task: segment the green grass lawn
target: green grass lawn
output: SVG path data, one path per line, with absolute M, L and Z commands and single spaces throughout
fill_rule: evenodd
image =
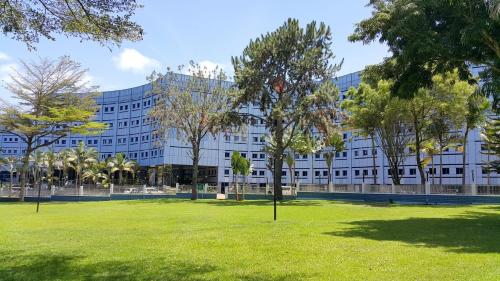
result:
M 0 280 L 420 280 L 500 280 L 500 206 L 380 206 L 322 201 L 290 201 L 279 205 L 278 222 L 272 223 L 272 202 L 252 201 L 241 203 L 229 201 L 216 201 L 145 200 L 79 203 L 43 203 L 39 214 L 35 214 L 35 204 L 0 203 Z

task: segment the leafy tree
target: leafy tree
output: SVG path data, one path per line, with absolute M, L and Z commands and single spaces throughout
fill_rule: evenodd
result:
M 18 101 L 18 105 L 4 104 L 3 111 L 0 115 L 0 132 L 16 135 L 25 146 L 25 152 L 22 159 L 21 178 L 21 186 L 20 199 L 24 200 L 25 178 L 29 163 L 29 156 L 38 149 L 49 146 L 70 133 L 77 134 L 97 134 L 106 129 L 106 125 L 91 120 L 97 109 L 92 90 L 87 88 L 84 82 L 85 71 L 81 69 L 80 64 L 73 61 L 68 57 L 62 57 L 55 61 L 42 59 L 37 63 L 31 63 L 21 62 L 22 67 L 20 71 L 15 71 L 11 78 L 11 82 L 6 83 L 6 87 Z
M 290 19 L 285 24 L 273 32 L 268 33 L 250 42 L 241 56 L 232 58 L 235 74 L 235 82 L 240 90 L 235 101 L 235 108 L 252 103 L 258 104 L 263 117 L 253 116 L 255 118 L 263 120 L 265 125 L 275 142 L 272 154 L 274 177 L 274 185 L 278 199 L 282 200 L 282 170 L 285 150 L 291 145 L 293 137 L 297 134 L 308 130 L 314 127 L 322 134 L 328 134 L 335 126 L 332 121 L 335 117 L 337 112 L 336 103 L 338 99 L 338 91 L 332 83 L 331 78 L 339 66 L 330 64 L 330 60 L 334 58 L 333 54 L 330 48 L 332 40 L 330 29 L 323 22 L 317 26 L 316 22 L 312 22 L 304 28 L 300 28 L 298 20 Z M 286 131 L 290 132 L 288 138 L 284 135 Z
M 466 175 L 466 157 L 468 137 L 470 131 L 480 126 L 485 122 L 486 112 L 490 106 L 488 100 L 484 96 L 480 95 L 477 91 L 471 92 L 473 89 L 468 87 L 464 87 L 469 91 L 462 94 L 468 95 L 466 102 L 466 108 L 465 121 L 463 125 L 462 148 L 462 184 L 465 185 Z
M 115 155 L 115 156 L 112 160 L 112 172 L 118 171 L 119 173 L 119 184 L 123 186 L 123 174 L 124 172 L 128 172 L 132 173 L 134 172 L 134 168 L 136 165 L 135 161 L 128 160 L 125 155 L 126 154 L 120 153 L 119 153 Z
M 495 171 L 496 173 L 500 173 L 500 120 L 497 116 L 488 120 L 485 127 L 483 127 L 481 136 L 483 140 L 486 144 L 488 149 L 488 155 L 494 155 L 498 158 L 496 160 L 489 162 L 486 168 L 490 171 L 488 172 Z
M 236 116 L 229 113 L 232 100 L 230 93 L 229 84 L 226 80 L 226 75 L 222 70 L 217 68 L 210 71 L 191 61 L 189 70 L 190 76 L 179 75 L 169 70 L 167 75 L 153 73 L 149 78 L 152 84 L 152 94 L 156 96 L 157 101 L 150 114 L 156 123 L 155 127 L 159 136 L 172 137 L 173 130 L 177 139 L 191 145 L 192 172 L 192 200 L 197 200 L 197 192 L 196 187 L 198 180 L 198 174 L 201 146 L 202 141 L 210 134 L 214 136 L 226 129 Z
M 344 100 L 342 103 L 342 107 L 347 110 L 350 114 L 346 120 L 346 124 L 350 127 L 356 130 L 358 134 L 365 137 L 369 137 L 371 142 L 372 158 L 372 170 L 374 174 L 374 184 L 377 184 L 377 176 L 376 155 L 374 152 L 376 149 L 375 142 L 376 134 L 376 130 L 380 125 L 383 113 L 380 107 L 372 106 L 375 103 L 370 98 L 378 98 L 370 96 L 373 94 L 372 87 L 377 87 L 378 81 L 371 83 L 366 80 L 369 76 L 364 74 L 362 77 L 364 83 L 360 84 L 357 89 L 353 87 L 350 88 L 347 94 L 349 98 Z
M 351 88 L 348 94 L 354 102 L 349 102 L 344 105 L 349 115 L 348 118 L 355 121 L 348 121 L 356 128 L 363 129 L 363 127 L 356 127 L 357 124 L 364 124 L 355 122 L 366 114 L 379 121 L 374 124 L 375 140 L 384 153 L 388 161 L 391 176 L 394 184 L 399 185 L 401 180 L 399 169 L 404 162 L 407 156 L 405 150 L 412 138 L 410 132 L 409 127 L 405 120 L 407 113 L 407 106 L 406 102 L 396 97 L 391 96 L 392 81 L 380 80 L 375 88 L 366 83 L 362 82 L 357 89 Z
M 417 92 L 412 98 L 408 100 L 408 110 L 407 121 L 413 132 L 414 136 L 412 144 L 410 146 L 415 153 L 416 164 L 418 169 L 422 185 L 424 185 L 426 180 L 424 169 L 425 169 L 424 159 L 421 153 L 425 152 L 425 145 L 430 140 L 429 127 L 432 122 L 431 118 L 432 110 L 433 112 L 434 99 L 429 90 L 422 88 L 417 91 Z
M 65 0 L 12 1 L 8 0 L 0 0 L 0 27 L 4 35 L 13 39 L 26 43 L 29 49 L 34 49 L 41 37 L 51 40 L 55 40 L 55 34 L 62 34 L 86 40 L 97 41 L 103 45 L 110 42 L 119 44 L 124 40 L 138 41 L 142 39 L 143 31 L 141 27 L 130 19 L 137 9 L 143 7 L 134 0 L 77 0 L 73 1 Z
M 98 153 L 96 149 L 92 148 L 87 148 L 83 142 L 79 142 L 78 146 L 70 150 L 68 156 L 71 167 L 75 172 L 76 176 L 75 183 L 75 187 L 77 191 L 82 181 L 82 176 L 85 170 L 91 167 L 97 163 Z
M 323 150 L 325 161 L 327 165 L 328 171 L 328 185 L 330 185 L 330 182 L 333 182 L 332 175 L 332 169 L 336 153 L 343 151 L 345 148 L 345 144 L 343 138 L 343 137 L 340 133 L 336 132 L 332 134 L 327 136 L 326 137 L 325 143 L 325 147 Z
M 294 185 L 295 183 L 295 153 L 293 150 L 289 149 L 288 149 L 284 160 L 288 168 L 290 176 L 290 185 Z
M 458 134 L 453 132 L 461 129 L 462 124 L 464 124 L 467 110 L 466 104 L 468 96 L 475 91 L 475 88 L 466 82 L 459 80 L 458 71 L 448 72 L 443 75 L 439 74 L 435 75 L 432 79 L 433 85 L 430 91 L 432 96 L 434 97 L 431 115 L 431 123 L 429 126 L 429 133 L 436 142 L 439 150 L 439 157 L 440 161 L 439 166 L 440 173 L 439 184 L 442 185 L 443 160 L 442 158 L 443 150 L 449 147 L 453 144 L 460 142 Z
M 499 4 L 497 0 L 468 0 L 446 1 L 424 0 L 371 0 L 369 4 L 373 9 L 372 16 L 357 24 L 353 34 L 348 38 L 352 41 L 361 41 L 365 43 L 369 43 L 377 39 L 388 46 L 393 55 L 377 67 L 385 79 L 396 79 L 393 91 L 402 96 L 414 95 L 420 87 L 431 88 L 433 76 L 458 69 L 461 80 L 467 80 L 471 78 L 469 70 L 470 63 L 484 67 L 481 71 L 481 76 L 484 80 L 488 92 L 494 95 L 495 104 L 498 104 L 500 88 L 500 24 L 498 14 Z M 389 65 L 392 59 L 395 63 L 393 68 Z

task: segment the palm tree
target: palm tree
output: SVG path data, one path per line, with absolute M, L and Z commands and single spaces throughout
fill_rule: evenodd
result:
M 81 176 L 84 170 L 92 165 L 97 162 L 98 154 L 97 150 L 93 148 L 87 148 L 83 142 L 80 142 L 76 148 L 69 150 L 68 156 L 69 164 L 70 162 L 70 167 L 74 169 L 76 174 L 75 186 L 76 186 L 77 190 L 81 182 Z
M 115 165 L 114 159 L 112 157 L 108 157 L 105 161 L 104 163 L 104 167 L 106 171 L 108 176 L 108 180 L 110 184 L 111 184 L 115 183 L 113 181 L 114 177 L 113 175 L 115 171 L 114 169 Z
M 112 169 L 114 171 L 112 172 L 119 171 L 119 184 L 123 186 L 123 172 L 129 172 L 134 173 L 136 164 L 134 161 L 128 160 L 124 154 L 123 153 L 120 153 L 116 154 L 112 161 L 114 165 Z
M 59 171 L 62 172 L 62 177 L 60 173 L 59 176 L 59 185 L 62 186 L 61 181 L 62 180 L 67 183 L 68 177 L 68 172 L 71 167 L 70 159 L 69 156 L 70 150 L 62 150 L 64 151 L 60 151 L 57 155 L 56 166 Z
M 13 182 L 14 176 L 14 172 L 16 172 L 16 168 L 19 161 L 20 160 L 16 157 L 14 156 L 10 156 L 6 158 L 1 158 L 0 161 L 2 164 L 6 165 L 8 169 L 10 174 L 9 193 L 9 197 L 11 196 L 12 192 Z
M 41 184 L 42 174 L 42 167 L 44 164 L 44 154 L 42 151 L 38 150 L 33 153 L 31 161 L 32 161 L 32 168 L 34 180 L 34 184 L 33 186 L 34 188 L 37 184 Z
M 440 149 L 436 141 L 432 140 L 430 140 L 422 144 L 422 152 L 426 153 L 428 155 L 423 159 L 422 164 L 425 167 L 430 161 L 431 165 L 431 169 L 432 173 L 431 172 L 432 178 L 432 184 L 434 185 L 435 168 L 434 167 L 434 156 L 439 153 Z
M 332 174 L 331 172 L 336 153 L 343 151 L 345 148 L 345 143 L 344 143 L 342 135 L 341 135 L 337 132 L 326 137 L 325 140 L 324 156 L 328 171 L 327 170 L 328 176 L 328 184 L 329 186 L 331 181 L 332 183 Z
M 52 187 L 54 180 L 54 170 L 56 165 L 57 157 L 53 150 L 49 150 L 43 154 L 43 162 L 47 169 L 46 171 L 47 173 L 46 175 L 47 181 L 49 188 L 53 188 Z
M 82 176 L 82 180 L 88 180 L 92 183 L 96 184 L 101 183 L 104 187 L 108 187 L 109 185 L 109 176 L 105 173 L 102 172 L 103 168 L 105 168 L 106 163 L 104 162 L 102 163 L 96 163 L 92 165 L 91 165 L 84 170 Z

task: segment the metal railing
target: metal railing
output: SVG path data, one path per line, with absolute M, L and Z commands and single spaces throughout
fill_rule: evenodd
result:
M 283 194 L 288 195 L 296 195 L 296 192 L 340 193 L 394 194 L 421 195 L 427 194 L 444 195 L 475 195 L 500 196 L 500 185 L 478 185 L 474 187 L 473 185 L 414 185 L 405 184 L 401 185 L 393 185 L 381 184 L 377 185 L 369 184 L 344 184 L 324 185 L 300 184 L 296 187 L 283 186 Z M 115 185 L 112 189 L 107 187 L 86 184 L 78 188 L 73 185 L 67 185 L 63 187 L 54 186 L 51 188 L 45 185 L 40 189 L 40 197 L 61 196 L 110 196 L 112 191 L 113 194 L 123 194 L 174 195 L 177 193 L 191 193 L 191 185 L 163 186 Z M 257 184 L 245 184 L 242 190 L 243 184 L 239 183 L 239 192 L 247 194 L 273 194 L 273 188 L 272 183 L 268 186 L 261 186 Z M 20 193 L 20 187 L 14 186 L 10 192 L 8 187 L 5 186 L 0 189 L 0 197 L 11 197 L 18 198 Z M 208 185 L 200 184 L 197 192 L 204 193 L 218 193 L 218 187 L 213 184 Z M 34 197 L 38 197 L 38 188 L 28 187 L 25 191 L 25 196 Z M 231 184 L 225 189 L 227 194 L 235 194 L 235 185 Z

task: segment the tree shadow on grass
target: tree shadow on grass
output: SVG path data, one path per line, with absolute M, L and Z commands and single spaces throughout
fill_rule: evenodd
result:
M 0 280 L 10 281 L 11 280 L 35 280 L 39 281 L 60 280 L 114 280 L 118 281 L 149 280 L 184 280 L 189 281 L 206 280 L 205 276 L 217 270 L 215 266 L 204 264 L 197 264 L 180 261 L 170 261 L 165 263 L 160 261 L 154 266 L 139 266 L 136 261 L 101 261 L 94 263 L 89 263 L 80 256 L 48 254 L 42 255 L 16 255 L 12 253 L 0 252 Z
M 217 280 L 224 275 L 223 269 L 211 264 L 199 264 L 191 262 L 174 260 L 148 262 L 140 259 L 131 261 L 119 260 L 93 262 L 81 255 L 45 254 L 32 254 L 28 255 L 17 252 L 0 251 L 0 280 L 5 281 L 31 280 L 35 281 L 72 280 L 125 281 L 148 280 L 198 281 L 203 280 Z M 235 276 L 229 276 L 229 279 L 249 281 L 296 281 L 305 279 L 304 275 L 277 272 L 273 274 L 262 272 L 252 272 L 245 274 L 235 274 Z
M 500 253 L 500 214 L 496 213 L 472 212 L 468 212 L 463 215 L 449 218 L 413 218 L 398 220 L 374 220 L 358 221 L 347 223 L 350 227 L 346 230 L 323 233 L 328 235 L 352 238 L 361 238 L 382 241 L 398 241 L 421 247 L 444 247 L 447 251 L 461 253 Z

